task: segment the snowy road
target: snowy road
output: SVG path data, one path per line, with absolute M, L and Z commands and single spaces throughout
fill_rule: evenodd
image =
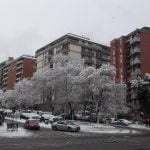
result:
M 99 134 L 79 133 L 73 133 L 63 132 L 48 130 L 43 130 L 39 131 L 31 131 L 32 134 L 30 136 L 20 137 L 10 138 L 6 138 L 0 137 L 0 150 L 120 150 L 118 149 L 125 150 L 149 150 L 150 144 L 150 135 L 149 133 L 137 134 Z
M 30 131 L 22 132 L 26 135 L 15 137 L 0 136 L 0 150 L 121 150 L 150 150 L 150 132 L 144 132 L 136 134 L 130 132 L 120 133 L 122 134 L 115 133 L 107 134 L 102 132 L 103 130 L 107 128 L 108 132 L 113 130 L 116 128 L 112 127 L 105 127 L 101 125 L 91 124 L 84 123 L 78 122 L 82 128 L 82 132 L 74 133 L 65 132 L 57 131 L 53 131 L 49 128 L 43 128 L 42 127 L 40 131 Z M 87 130 L 94 130 L 92 129 L 101 131 L 100 133 L 94 132 L 87 132 Z M 121 131 L 125 131 L 127 130 L 117 128 Z M 134 132 L 135 130 L 130 129 Z M 25 131 L 23 130 L 21 129 L 21 131 Z

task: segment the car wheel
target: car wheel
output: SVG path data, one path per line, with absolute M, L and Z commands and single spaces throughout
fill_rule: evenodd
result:
M 69 126 L 68 131 L 71 132 L 72 132 L 72 130 Z
M 54 126 L 51 128 L 56 131 L 58 129 L 56 128 L 58 127 Z

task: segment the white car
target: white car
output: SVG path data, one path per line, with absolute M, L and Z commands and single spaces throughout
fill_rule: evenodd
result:
M 63 120 L 63 117 L 59 116 L 54 116 L 48 120 L 50 121 L 48 122 L 52 123 L 58 121 Z
M 40 121 L 42 122 L 43 120 L 43 122 L 48 123 L 50 119 L 54 117 L 54 115 L 48 114 L 43 114 L 41 117 Z
M 73 123 L 74 122 L 68 121 L 58 121 L 53 123 L 52 124 L 52 129 L 55 130 L 59 130 L 73 132 L 73 131 L 76 132 L 80 131 L 80 126 Z
M 20 119 L 33 119 L 40 120 L 41 118 L 41 116 L 35 113 L 22 113 L 20 117 Z
M 111 124 L 115 126 L 127 126 L 131 124 L 132 124 L 132 122 L 125 119 L 120 119 L 118 120 L 111 123 Z

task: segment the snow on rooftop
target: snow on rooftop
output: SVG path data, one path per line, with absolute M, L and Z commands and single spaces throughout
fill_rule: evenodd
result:
M 70 33 L 65 34 L 67 35 L 78 38 L 85 40 L 91 41 L 90 38 L 82 36 L 77 35 Z

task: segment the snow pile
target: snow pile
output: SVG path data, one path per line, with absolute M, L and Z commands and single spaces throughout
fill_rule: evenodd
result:
M 142 124 L 143 125 L 137 124 L 131 124 L 133 125 L 129 125 L 128 127 L 137 129 L 141 129 L 150 130 L 150 127 L 146 127 L 146 125 Z
M 40 123 L 40 127 L 47 128 L 51 128 L 51 124 Z
M 25 137 L 33 135 L 29 132 L 26 132 L 28 131 L 24 129 L 20 127 L 19 126 L 18 130 L 13 131 L 11 130 L 7 130 L 7 127 L 5 122 L 1 127 L 0 125 L 0 137 L 10 137 L 8 138 L 17 137 Z

